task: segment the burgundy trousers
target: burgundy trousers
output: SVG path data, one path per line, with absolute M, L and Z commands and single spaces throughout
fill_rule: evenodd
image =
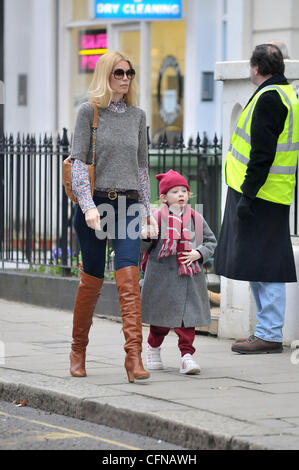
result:
M 187 328 L 183 326 L 179 328 L 174 328 L 175 333 L 178 335 L 178 346 L 180 350 L 182 356 L 188 353 L 193 355 L 195 351 L 193 344 L 195 336 L 195 328 L 191 327 Z M 161 327 L 150 325 L 150 332 L 148 338 L 148 343 L 151 347 L 156 348 L 160 346 L 163 342 L 164 338 L 166 337 L 169 332 L 171 328 L 165 327 Z

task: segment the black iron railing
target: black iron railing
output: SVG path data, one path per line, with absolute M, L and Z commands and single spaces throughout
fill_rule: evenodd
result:
M 21 136 L 4 136 L 0 141 L 0 267 L 18 268 L 27 266 L 33 269 L 48 270 L 64 275 L 77 274 L 81 262 L 79 249 L 73 227 L 73 217 L 75 206 L 66 196 L 62 184 L 62 162 L 70 153 L 70 142 L 65 128 L 62 135 L 37 137 L 33 135 Z M 186 146 L 182 136 L 169 144 L 166 134 L 156 146 L 149 144 L 149 166 L 151 181 L 152 202 L 158 202 L 158 184 L 154 174 L 164 172 L 171 168 L 183 174 L 189 182 L 193 195 L 190 205 L 202 204 L 204 216 L 217 237 L 219 232 L 221 212 L 221 156 L 222 148 L 221 141 L 216 136 L 211 143 L 204 134 L 202 140 L 199 135 L 194 141 L 190 139 Z M 108 243 L 107 252 L 107 275 L 110 276 L 113 271 L 113 254 Z
M 202 140 L 198 134 L 194 141 L 191 137 L 186 145 L 182 137 L 175 139 L 171 145 L 168 142 L 166 134 L 160 139 L 156 147 L 152 146 L 149 147 L 149 167 L 151 179 L 151 188 L 152 200 L 158 199 L 158 184 L 155 180 L 154 174 L 163 173 L 171 168 L 179 172 L 185 176 L 190 186 L 192 194 L 190 202 L 193 207 L 196 203 L 202 205 L 203 213 L 205 218 L 217 237 L 219 233 L 221 221 L 221 181 L 222 147 L 222 141 L 215 135 L 213 141 L 209 141 L 205 133 L 204 133 Z

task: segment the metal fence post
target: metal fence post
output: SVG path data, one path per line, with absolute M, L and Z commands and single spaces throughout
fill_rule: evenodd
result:
M 26 200 L 26 257 L 30 265 L 31 262 L 32 246 L 32 231 L 31 222 L 32 224 L 31 215 L 31 205 L 32 189 L 31 166 L 31 146 L 30 137 L 31 136 L 27 135 L 26 143 L 27 151 L 27 175 L 26 179 L 27 183 Z
M 61 257 L 62 265 L 62 276 L 71 276 L 71 267 L 68 267 L 68 229 L 69 225 L 68 216 L 68 210 L 69 202 L 67 197 L 65 191 L 62 191 L 62 235 L 61 239 L 62 259 Z M 69 142 L 66 128 L 63 128 L 63 136 L 61 142 L 63 158 L 64 161 L 69 155 Z

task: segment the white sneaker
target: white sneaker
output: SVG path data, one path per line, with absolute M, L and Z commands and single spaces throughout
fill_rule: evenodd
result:
M 185 374 L 196 374 L 200 373 L 200 366 L 196 363 L 191 354 L 187 353 L 181 358 L 181 362 L 180 373 Z
M 148 343 L 147 348 L 146 354 L 147 364 L 147 369 L 151 370 L 155 370 L 164 369 L 160 354 L 161 347 L 155 348 L 151 347 Z

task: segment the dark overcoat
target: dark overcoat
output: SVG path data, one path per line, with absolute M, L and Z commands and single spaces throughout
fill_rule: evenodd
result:
M 274 159 L 278 137 L 283 128 L 287 112 L 276 91 L 266 91 L 258 101 L 253 115 L 251 128 L 252 140 L 252 150 L 250 158 L 250 165 L 241 188 L 244 194 L 252 199 L 251 205 L 253 216 L 247 220 L 240 219 L 237 214 L 237 206 L 242 194 L 229 187 L 228 189 L 225 210 L 215 258 L 215 269 L 216 273 L 225 277 L 238 280 L 262 282 L 297 282 L 294 258 L 290 236 L 289 223 L 290 206 L 271 202 L 255 197 L 255 196 L 267 177 L 269 170 Z M 274 76 L 262 84 L 256 92 L 264 86 L 275 84 L 288 84 L 284 76 Z
M 296 273 L 294 259 L 289 230 L 289 206 L 270 202 L 257 198 L 253 202 L 254 217 L 249 221 L 244 221 L 238 217 L 236 207 L 241 194 L 229 187 L 222 226 L 215 257 L 215 267 L 216 273 L 225 277 L 238 280 L 262 282 L 296 282 Z
M 160 238 L 157 244 L 153 247 L 148 260 L 141 292 L 142 304 L 142 322 L 153 325 L 172 328 L 181 327 L 183 323 L 185 327 L 208 326 L 211 320 L 210 311 L 210 305 L 206 281 L 206 275 L 204 269 L 204 265 L 213 254 L 216 246 L 216 239 L 213 233 L 203 218 L 203 239 L 201 244 L 197 246 L 195 239 L 192 244 L 194 249 L 198 249 L 201 253 L 204 261 L 201 265 L 201 272 L 191 277 L 186 275 L 180 276 L 176 254 L 158 260 L 158 255 L 164 241 Z M 141 246 L 143 250 L 150 248 L 149 242 L 142 242 Z M 194 226 L 193 219 L 191 219 L 191 231 L 194 232 Z

